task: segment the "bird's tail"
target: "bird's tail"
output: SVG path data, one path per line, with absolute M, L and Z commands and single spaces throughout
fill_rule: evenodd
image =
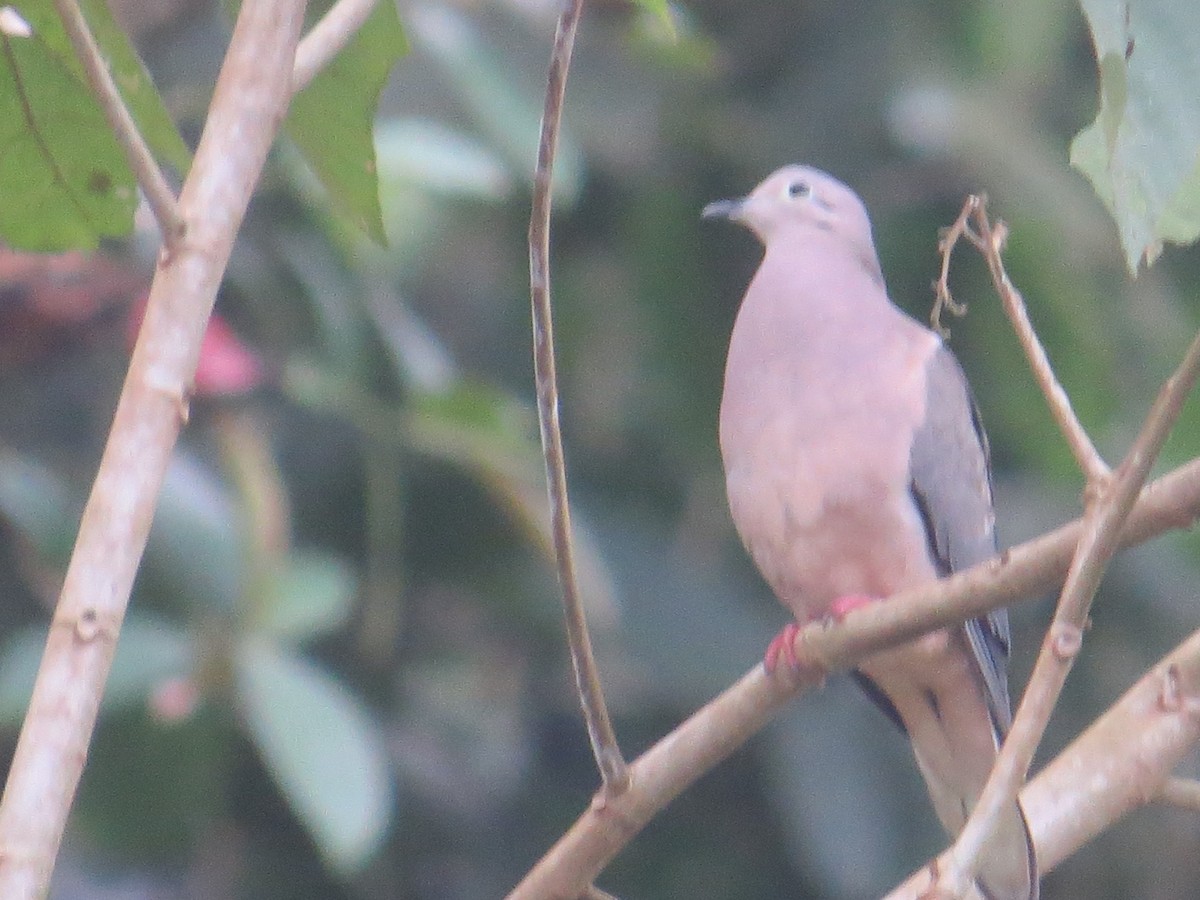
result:
M 1039 900 L 1039 877 L 1035 851 L 1028 823 L 1019 802 L 1015 799 L 1010 808 L 1003 812 L 990 846 L 981 858 L 977 881 L 984 896 L 991 900 Z

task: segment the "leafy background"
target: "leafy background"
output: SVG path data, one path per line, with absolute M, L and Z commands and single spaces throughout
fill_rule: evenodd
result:
M 167 482 L 54 888 L 55 898 L 489 898 L 507 890 L 585 806 L 597 781 L 574 699 L 547 539 L 531 384 L 525 243 L 530 173 L 555 4 L 498 0 L 488 3 L 403 2 L 394 21 L 385 5 L 356 52 L 297 105 L 246 223 L 204 355 L 212 370 Z M 1082 419 L 1114 461 L 1197 325 L 1195 252 L 1173 251 L 1134 281 L 1127 271 L 1187 220 L 1186 176 L 1195 159 L 1194 47 L 1200 16 L 1186 0 L 1140 5 L 1131 17 L 1085 2 L 1104 49 L 1101 79 L 1082 8 L 1065 0 L 1000 3 L 694 1 L 661 14 L 622 3 L 591 4 L 579 36 L 558 170 L 553 260 L 566 436 L 588 601 L 618 731 L 628 753 L 644 748 L 757 660 L 784 617 L 736 543 L 725 508 L 714 430 L 725 341 L 757 252 L 750 236 L 698 221 L 706 201 L 744 192 L 778 164 L 801 159 L 833 170 L 866 198 L 893 296 L 920 318 L 929 310 L 937 230 L 954 219 L 965 192 L 985 190 L 1012 229 L 1007 261 Z M 607 870 L 601 885 L 624 897 L 865 897 L 879 894 L 942 841 L 905 743 L 844 679 L 833 679 L 677 801 Z M 129 326 L 154 258 L 151 238 L 105 239 L 102 257 L 0 255 L 0 585 L 0 721 L 11 749 L 53 599 L 124 369 Z M 955 290 L 972 308 L 952 332 L 991 431 L 1002 538 L 1012 544 L 1076 514 L 1081 485 L 976 259 L 956 257 Z M 1060 748 L 1196 621 L 1197 540 L 1184 535 L 1123 555 L 1114 566 L 1044 752 Z M 1047 878 L 1046 897 L 1189 897 L 1200 884 L 1196 817 L 1154 805 L 1133 815 Z M 216 3 L 113 3 L 186 142 L 195 141 L 229 24 Z M 129 226 L 49 232 L 6 180 L 0 181 L 0 219 L 8 242 L 84 247 Z M 1176 88 L 1182 164 L 1133 129 L 1139 91 L 1162 81 Z M 1017 682 L 1028 672 L 1049 609 L 1047 598 L 1015 609 Z M 1193 402 L 1167 450 L 1167 463 L 1192 457 L 1199 443 Z M 1067 163 L 1074 152 L 1111 206 L 1150 214 L 1118 229 L 1090 183 Z M 1150 153 L 1129 171 L 1174 176 L 1103 183 L 1133 149 Z M 167 129 L 154 145 L 178 169 L 188 160 Z M 1109 118 L 1071 145 L 1096 115 L 1101 82 Z M 369 142 L 372 94 L 390 68 Z

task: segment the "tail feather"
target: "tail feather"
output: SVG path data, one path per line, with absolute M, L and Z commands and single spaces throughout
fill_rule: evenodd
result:
M 988 900 L 1039 900 L 1039 877 L 1035 850 L 1026 817 L 1018 801 L 1014 801 L 1011 810 L 1005 810 L 990 846 L 981 860 L 978 881 L 981 890 Z

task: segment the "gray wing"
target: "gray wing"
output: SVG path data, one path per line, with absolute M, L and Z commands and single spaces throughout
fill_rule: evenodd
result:
M 911 454 L 911 494 L 925 524 L 932 558 L 943 575 L 966 569 L 997 554 L 988 444 L 971 391 L 958 361 L 943 345 L 930 360 L 927 373 L 926 417 L 915 433 Z M 978 663 L 994 725 L 1000 736 L 1006 734 L 1012 720 L 1007 682 L 1007 666 L 1010 650 L 1010 630 L 1006 611 L 1000 610 L 964 623 L 969 644 Z

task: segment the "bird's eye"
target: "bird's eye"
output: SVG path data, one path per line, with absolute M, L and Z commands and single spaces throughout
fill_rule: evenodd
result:
M 806 181 L 796 181 L 789 184 L 787 191 L 790 198 L 806 197 L 810 195 L 812 191 L 811 186 Z

